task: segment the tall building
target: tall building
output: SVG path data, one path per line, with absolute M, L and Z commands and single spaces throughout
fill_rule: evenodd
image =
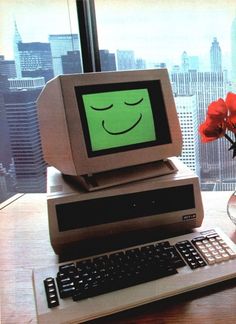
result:
M 146 61 L 145 60 L 141 58 L 137 58 L 136 61 L 136 69 L 146 69 Z
M 187 73 L 171 73 L 171 79 L 173 87 L 173 92 L 177 95 L 191 95 L 196 94 L 197 98 L 198 110 L 198 114 L 199 122 L 202 122 L 205 118 L 206 109 L 209 103 L 214 100 L 218 99 L 220 97 L 224 97 L 227 91 L 228 87 L 228 82 L 227 75 L 223 72 L 218 73 L 216 72 L 197 72 L 196 70 L 192 70 Z
M 16 73 L 18 78 L 21 78 L 22 76 L 22 74 L 20 60 L 18 46 L 18 44 L 22 42 L 22 39 L 17 27 L 16 20 L 14 23 L 14 30 L 13 45 L 14 57 L 16 69 Z
M 198 128 L 200 124 L 204 121 L 207 109 L 209 103 L 221 97 L 224 98 L 227 92 L 228 86 L 228 81 L 224 72 L 204 72 L 190 71 L 187 73 L 171 73 L 171 77 L 173 92 L 176 96 L 190 95 L 196 95 Z M 225 142 L 215 141 L 206 144 L 204 143 L 200 143 L 200 136 L 198 139 L 200 162 L 200 176 L 202 185 L 202 189 L 211 190 L 218 183 L 222 183 L 226 181 L 230 183 L 233 179 L 233 173 L 234 167 L 232 159 L 225 146 Z
M 80 51 L 68 51 L 66 55 L 62 55 L 61 57 L 63 74 L 81 73 L 82 71 L 81 58 Z
M 116 64 L 115 55 L 114 53 L 110 53 L 108 49 L 107 51 L 106 49 L 104 50 L 99 50 L 100 55 L 101 67 L 101 71 L 115 71 L 116 69 Z
M 62 57 L 63 55 L 67 55 L 68 52 L 72 51 L 76 51 L 80 50 L 79 45 L 79 39 L 77 34 L 57 34 L 55 35 L 49 35 L 49 42 L 51 46 L 52 60 L 53 64 L 54 76 L 58 75 L 63 74 Z
M 117 50 L 116 54 L 117 64 L 117 69 L 120 70 L 132 70 L 136 68 L 136 64 L 134 52 L 133 50 Z
M 233 87 L 232 91 L 236 92 L 236 17 L 235 17 L 232 23 L 231 28 L 231 79 Z
M 8 167 L 10 164 L 12 159 L 12 155 L 10 147 L 10 142 L 9 129 L 6 117 L 6 115 L 4 107 L 4 100 L 3 93 L 9 91 L 9 83 L 6 75 L 2 76 L 0 74 L 0 163 L 4 163 L 3 164 L 4 167 Z
M 44 77 L 46 82 L 47 81 L 54 77 L 53 71 L 52 62 L 52 57 L 50 45 L 49 43 L 34 42 L 28 43 L 18 42 L 18 50 L 20 62 L 21 70 L 21 77 Z
M 189 57 L 186 51 L 185 50 L 182 54 L 181 59 L 181 66 L 182 72 L 188 72 L 189 70 Z
M 10 142 L 12 155 L 14 162 L 16 182 L 16 188 L 17 192 L 45 192 L 46 188 L 46 183 L 45 179 L 46 167 L 42 153 L 41 144 L 38 126 L 38 122 L 36 104 L 36 100 L 41 90 L 42 89 L 36 89 L 37 90 L 10 91 L 3 93 L 4 105 L 9 131 L 11 144 Z
M 211 45 L 210 52 L 210 57 L 211 71 L 214 72 L 221 72 L 222 70 L 222 58 L 221 49 L 216 37 L 215 36 Z
M 197 106 L 196 95 L 185 96 L 175 96 L 175 102 L 178 114 L 178 116 L 182 133 L 183 141 L 183 146 L 182 153 L 180 158 L 190 169 L 199 174 L 199 168 L 198 170 L 199 160 L 198 132 Z
M 197 56 L 189 56 L 189 70 L 194 70 L 199 71 L 199 57 Z
M 9 78 L 15 78 L 16 76 L 16 70 L 15 61 L 13 60 L 5 60 L 5 59 L 3 55 L 0 55 L 0 75 L 5 75 Z

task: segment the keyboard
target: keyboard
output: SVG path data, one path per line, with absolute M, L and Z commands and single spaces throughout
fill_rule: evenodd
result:
M 87 258 L 80 259 L 43 268 L 33 270 L 33 282 L 38 323 L 79 323 L 118 312 L 203 287 L 236 277 L 236 246 L 219 228 L 211 229 L 170 238 L 166 240 L 153 242 Z

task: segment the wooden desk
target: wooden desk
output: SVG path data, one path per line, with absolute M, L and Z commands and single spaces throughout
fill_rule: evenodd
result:
M 45 194 L 24 194 L 0 210 L 0 269 L 1 319 L 0 323 L 7 324 L 36 323 L 36 316 L 31 278 L 32 268 L 51 265 L 57 262 L 57 258 L 50 245 L 47 223 L 47 217 L 46 198 Z M 201 323 L 205 324 L 226 323 L 236 323 L 236 279 L 229 282 L 224 282 L 215 286 L 203 289 L 143 306 L 139 308 L 120 313 L 105 319 L 98 319 L 96 323 L 181 323 Z M 219 226 L 236 242 L 235 226 L 230 221 L 226 213 L 226 205 L 230 192 L 203 192 L 203 199 L 205 215 L 203 227 Z

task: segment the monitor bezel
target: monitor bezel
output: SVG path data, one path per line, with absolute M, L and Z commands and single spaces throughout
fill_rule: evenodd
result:
M 169 126 L 167 121 L 167 117 L 163 97 L 163 93 L 161 85 L 160 80 L 147 80 L 149 81 L 141 80 L 143 81 L 127 82 L 112 83 L 106 84 L 101 84 L 82 86 L 76 86 L 75 91 L 77 99 L 79 112 L 81 117 L 88 157 L 92 157 L 121 152 L 159 145 L 163 145 L 171 143 L 171 138 Z M 98 150 L 93 150 L 90 136 L 88 123 L 86 115 L 85 108 L 83 100 L 83 95 L 87 94 L 102 93 L 113 91 L 132 90 L 136 89 L 144 89 L 148 91 L 151 106 L 154 125 L 155 131 L 155 140 L 146 141 L 146 142 L 137 143 L 126 145 L 100 149 Z M 158 107 L 158 111 L 156 110 L 156 106 Z

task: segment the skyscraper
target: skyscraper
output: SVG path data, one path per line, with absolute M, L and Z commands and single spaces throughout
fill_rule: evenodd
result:
M 13 46 L 14 56 L 16 69 L 16 73 L 18 78 L 22 77 L 20 61 L 18 46 L 18 44 L 22 42 L 22 39 L 17 27 L 16 20 L 14 23 L 14 29 Z
M 214 72 L 221 72 L 222 70 L 222 58 L 221 49 L 218 42 L 216 37 L 215 36 L 211 45 L 210 51 L 210 55 L 211 71 Z
M 109 50 L 99 50 L 101 65 L 101 70 L 104 71 L 114 71 L 116 70 L 116 66 L 115 55 L 114 53 L 109 53 Z
M 64 55 L 68 55 L 66 54 L 70 51 L 78 51 L 79 49 L 79 42 L 78 35 L 76 34 L 58 34 L 54 35 L 49 35 L 49 41 L 51 46 L 52 60 L 53 64 L 54 76 L 58 75 L 63 74 L 62 57 Z
M 187 73 L 171 73 L 171 78 L 174 94 L 177 96 L 192 95 L 196 95 L 197 113 L 197 117 L 198 125 L 204 121 L 208 104 L 214 100 L 216 100 L 220 97 L 224 98 L 227 91 L 228 81 L 225 74 L 222 72 L 204 72 L 190 71 Z M 199 145 L 200 167 L 200 176 L 202 185 L 202 189 L 212 190 L 216 183 L 223 182 L 227 179 L 227 182 L 233 182 L 232 173 L 233 167 L 231 155 L 226 153 L 225 142 L 221 143 L 221 141 L 215 141 L 210 143 L 204 144 L 203 143 L 195 144 Z M 224 189 L 226 189 L 225 185 Z
M 181 67 L 183 72 L 188 72 L 189 70 L 189 59 L 188 55 L 186 51 L 185 50 L 182 54 L 181 59 Z
M 82 72 L 81 58 L 80 51 L 68 51 L 66 55 L 62 55 L 61 57 L 63 74 L 80 73 Z
M 1 75 L 5 75 L 9 78 L 13 78 L 16 77 L 16 72 L 15 61 L 13 60 L 5 60 L 4 56 L 2 55 L 0 55 L 0 73 Z
M 189 70 L 194 70 L 199 71 L 199 57 L 197 56 L 189 56 Z
M 231 79 L 233 87 L 232 91 L 236 91 L 236 17 L 235 17 L 232 23 L 231 28 Z
M 137 58 L 136 61 L 136 69 L 146 69 L 146 61 L 145 60 L 141 58 Z
M 175 102 L 177 110 L 183 138 L 183 146 L 182 153 L 180 159 L 191 169 L 199 175 L 198 164 L 199 166 L 199 157 L 198 134 L 198 129 L 197 108 L 196 95 L 185 96 L 175 96 Z
M 9 130 L 7 122 L 6 115 L 4 107 L 4 99 L 3 95 L 4 91 L 8 91 L 9 89 L 9 84 L 6 76 L 3 77 L 2 78 L 0 74 L 0 163 L 4 163 L 3 164 L 4 167 L 8 167 L 11 162 L 12 156 L 10 146 L 10 141 Z
M 49 43 L 34 42 L 28 43 L 18 42 L 18 53 L 20 62 L 21 72 L 22 77 L 44 77 L 46 82 L 47 81 L 54 77 L 53 71 L 52 62 L 52 57 L 50 45 Z
M 15 91 L 10 91 L 3 93 L 4 104 L 11 142 L 11 149 L 15 167 L 16 185 L 17 192 L 45 192 L 45 178 L 46 166 L 43 158 L 39 133 L 38 124 L 36 104 L 36 100 L 41 90 L 40 88 L 35 90 Z
M 130 70 L 135 69 L 136 65 L 134 51 L 130 50 L 117 50 L 116 55 L 117 53 L 117 69 L 120 70 Z

